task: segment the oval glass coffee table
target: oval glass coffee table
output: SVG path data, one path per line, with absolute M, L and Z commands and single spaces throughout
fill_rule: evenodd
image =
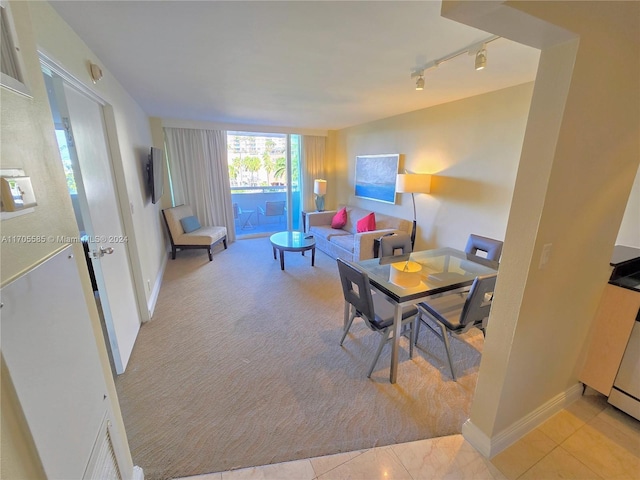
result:
M 280 262 L 281 270 L 284 270 L 284 251 L 297 252 L 301 252 L 303 256 L 305 251 L 312 250 L 312 255 L 311 266 L 314 266 L 315 260 L 315 249 L 316 243 L 314 238 L 312 235 L 297 231 L 283 231 L 271 235 L 270 239 L 273 249 L 274 259 L 277 259 L 277 251 L 280 251 Z

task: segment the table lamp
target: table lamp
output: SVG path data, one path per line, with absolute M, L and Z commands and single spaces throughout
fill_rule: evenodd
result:
M 314 192 L 316 196 L 315 200 L 317 211 L 321 212 L 324 211 L 325 202 L 324 200 L 324 196 L 326 193 L 327 188 L 327 184 L 326 180 L 322 179 L 314 179 Z
M 430 193 L 431 175 L 429 174 L 424 174 L 408 173 L 402 174 L 398 174 L 396 180 L 396 193 L 411 193 L 413 204 L 413 224 L 411 238 L 412 249 L 414 248 L 417 222 L 416 220 L 415 193 Z

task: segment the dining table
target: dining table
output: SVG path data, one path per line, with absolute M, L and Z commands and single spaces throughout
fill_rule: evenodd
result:
M 454 248 L 445 247 L 435 249 L 416 251 L 409 254 L 363 260 L 355 263 L 368 275 L 372 287 L 394 305 L 394 315 L 390 377 L 390 383 L 396 383 L 398 365 L 399 343 L 401 332 L 402 311 L 406 307 L 417 304 L 437 295 L 446 294 L 471 285 L 477 276 L 496 273 L 498 269 L 498 263 Z

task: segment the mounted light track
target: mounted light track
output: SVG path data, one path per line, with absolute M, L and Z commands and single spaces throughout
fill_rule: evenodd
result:
M 475 55 L 475 70 L 481 70 L 486 67 L 487 59 L 487 52 L 486 45 L 502 37 L 499 36 L 492 36 L 482 41 L 475 43 L 469 46 L 454 52 L 448 55 L 416 67 L 411 71 L 411 79 L 418 77 L 416 84 L 416 90 L 423 90 L 424 86 L 424 72 L 430 69 L 437 67 L 443 63 L 466 53 L 471 56 Z M 422 88 L 418 88 L 420 84 Z

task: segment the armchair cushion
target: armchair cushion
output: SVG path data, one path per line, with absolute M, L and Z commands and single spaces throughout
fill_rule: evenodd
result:
M 180 222 L 185 233 L 189 233 L 201 228 L 200 222 L 197 217 L 193 216 L 189 216 L 181 219 L 180 218 Z
M 372 212 L 361 219 L 357 223 L 357 233 L 360 233 L 374 231 L 376 230 L 375 214 Z

